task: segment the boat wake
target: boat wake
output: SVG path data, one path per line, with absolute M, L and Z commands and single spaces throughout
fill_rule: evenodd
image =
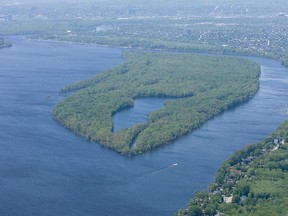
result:
M 171 164 L 171 165 L 156 169 L 149 171 L 136 174 L 131 178 L 128 180 L 132 180 L 132 178 L 134 182 L 135 179 L 139 179 L 152 175 L 157 175 L 167 170 L 175 167 L 178 166 L 178 163 L 175 163 Z
M 179 165 L 177 164 L 179 163 L 175 163 L 169 166 L 169 168 L 171 168 Z

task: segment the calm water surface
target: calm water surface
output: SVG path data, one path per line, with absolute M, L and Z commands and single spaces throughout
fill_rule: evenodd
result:
M 152 98 L 147 98 L 135 99 L 133 107 L 128 108 L 120 111 L 116 113 L 113 117 L 113 131 L 116 132 L 124 128 L 128 128 L 134 125 L 141 123 L 146 123 L 148 120 L 148 114 L 153 111 L 158 110 L 164 107 L 165 102 L 168 100 L 172 100 L 172 98 L 168 98 L 164 97 L 156 98 L 150 97 Z
M 251 101 L 212 120 L 194 132 L 165 147 L 139 157 L 124 157 L 97 144 L 86 141 L 57 124 L 51 117 L 51 110 L 62 97 L 57 93 L 59 89 L 72 82 L 87 78 L 101 70 L 122 63 L 121 50 L 84 45 L 66 44 L 27 41 L 11 37 L 14 45 L 12 48 L 0 50 L 0 202 L 0 215 L 9 216 L 52 216 L 67 215 L 75 216 L 116 215 L 159 216 L 173 215 L 179 208 L 184 208 L 196 190 L 205 189 L 212 180 L 218 166 L 236 150 L 249 143 L 253 143 L 268 135 L 283 121 L 284 117 L 275 115 L 275 110 L 287 106 L 288 90 L 288 70 L 275 61 L 259 58 L 253 58 L 262 66 L 261 89 Z M 178 163 L 177 167 L 169 167 L 174 163 Z

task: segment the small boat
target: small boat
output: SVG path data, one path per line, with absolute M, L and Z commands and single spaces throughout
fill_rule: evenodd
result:
M 177 164 L 179 163 L 175 163 L 171 165 L 171 167 L 179 165 Z

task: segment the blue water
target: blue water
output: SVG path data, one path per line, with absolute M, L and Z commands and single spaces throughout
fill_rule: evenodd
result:
M 254 143 L 271 133 L 286 117 L 275 115 L 275 110 L 287 106 L 288 90 L 288 70 L 275 61 L 259 58 L 253 59 L 262 65 L 261 88 L 256 96 L 249 102 L 213 119 L 197 130 L 171 144 L 139 157 L 124 157 L 95 143 L 87 142 L 56 123 L 51 116 L 51 111 L 58 101 L 64 99 L 56 92 L 69 83 L 89 77 L 102 70 L 123 62 L 120 50 L 86 45 L 66 44 L 27 41 L 11 37 L 14 47 L 0 50 L 0 204 L 0 216 L 49 216 L 70 215 L 75 216 L 116 215 L 159 216 L 173 215 L 179 208 L 185 208 L 195 191 L 205 189 L 212 180 L 219 165 L 236 150 L 249 143 Z M 172 163 L 178 163 L 178 166 L 170 167 Z
M 164 107 L 166 101 L 171 100 L 173 99 L 171 98 L 166 98 L 164 97 L 160 98 L 156 98 L 150 97 L 148 98 L 139 98 L 135 100 L 134 101 L 133 107 L 128 108 L 120 111 L 116 113 L 113 117 L 113 131 L 116 132 L 122 129 L 131 127 L 132 126 L 140 123 L 144 123 L 148 122 L 148 114 L 153 111 L 158 110 Z

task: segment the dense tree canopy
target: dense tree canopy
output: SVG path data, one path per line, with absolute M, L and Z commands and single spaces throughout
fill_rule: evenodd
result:
M 88 80 L 73 84 L 63 89 L 62 92 L 77 91 L 56 106 L 53 112 L 54 118 L 62 124 L 88 139 L 95 140 L 108 147 L 125 154 L 138 153 L 150 150 L 158 146 L 172 141 L 178 137 L 198 127 L 212 117 L 252 97 L 256 92 L 259 86 L 258 79 L 260 72 L 260 67 L 256 64 L 247 60 L 233 58 L 173 53 L 126 52 L 122 54 L 126 60 L 124 64 L 107 71 L 100 73 Z M 172 97 L 176 99 L 167 101 L 163 109 L 150 113 L 146 124 L 141 124 L 113 133 L 112 115 L 120 109 L 133 106 L 133 100 L 140 97 Z M 136 148 L 131 148 L 131 143 L 137 138 Z
M 288 182 L 288 121 L 286 121 L 269 137 L 256 144 L 246 146 L 245 148 L 233 154 L 219 169 L 216 175 L 215 182 L 209 186 L 209 191 L 197 193 L 194 198 L 189 204 L 188 209 L 179 212 L 177 216 L 191 215 L 195 215 L 195 210 L 201 210 L 199 216 L 204 215 L 220 215 L 251 216 L 274 215 L 281 216 L 287 215 L 288 209 L 288 190 L 287 186 Z M 229 202 L 227 201 L 227 197 L 233 198 Z M 214 209 L 214 212 L 211 213 L 210 209 Z M 209 214 L 206 213 L 208 208 Z

